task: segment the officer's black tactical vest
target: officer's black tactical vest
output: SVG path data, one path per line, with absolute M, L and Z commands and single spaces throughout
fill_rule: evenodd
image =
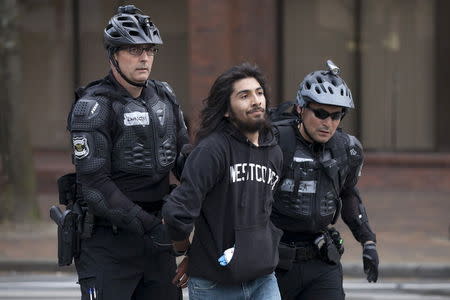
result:
M 103 141 L 111 144 L 111 173 L 121 172 L 149 176 L 151 182 L 157 182 L 173 168 L 177 153 L 177 135 L 181 124 L 179 118 L 179 107 L 174 97 L 160 81 L 148 81 L 154 88 L 155 92 L 154 96 L 135 99 L 126 97 L 106 84 L 102 84 L 103 79 L 91 83 L 86 88 L 77 90 L 76 98 L 72 107 L 73 112 L 69 113 L 68 129 L 72 130 L 72 118 L 75 113 L 81 115 L 85 112 L 76 111 L 82 109 L 87 110 L 94 110 L 97 102 L 105 104 L 109 107 L 109 114 L 113 115 L 111 134 L 112 141 Z M 109 116 L 97 116 L 97 118 L 109 118 Z M 83 106 L 80 102 L 87 102 Z M 97 148 L 104 145 L 98 144 Z
M 301 141 L 296 132 L 298 122 L 291 122 L 291 124 L 277 127 L 278 131 L 279 144 L 282 149 L 284 158 L 282 180 L 275 194 L 274 211 L 276 215 L 288 217 L 294 221 L 289 223 L 289 228 L 281 228 L 287 230 L 314 233 L 324 229 L 327 225 L 335 223 L 340 212 L 341 206 L 340 192 L 345 183 L 350 167 L 347 146 L 349 142 L 348 135 L 337 130 L 333 137 L 324 145 L 316 144 L 309 144 Z

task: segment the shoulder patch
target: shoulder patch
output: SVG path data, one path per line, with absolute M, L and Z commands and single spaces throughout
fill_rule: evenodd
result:
M 88 156 L 89 154 L 89 147 L 87 138 L 84 136 L 73 136 L 72 140 L 73 146 L 74 155 L 76 159 L 82 159 Z

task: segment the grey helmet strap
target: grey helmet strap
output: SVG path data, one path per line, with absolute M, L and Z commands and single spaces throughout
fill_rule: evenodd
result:
M 148 80 L 147 80 L 143 83 L 135 82 L 129 79 L 124 75 L 119 66 L 117 61 L 114 56 L 114 52 L 110 50 L 109 53 L 110 53 L 109 56 L 110 60 L 118 73 L 126 82 L 134 86 L 139 87 L 147 87 L 148 83 Z

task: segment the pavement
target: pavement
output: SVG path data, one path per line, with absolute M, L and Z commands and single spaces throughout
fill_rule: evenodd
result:
M 363 175 L 360 181 L 360 191 L 368 212 L 371 226 L 377 235 L 377 246 L 380 258 L 380 279 L 397 277 L 406 278 L 418 278 L 450 280 L 450 155 L 425 156 L 421 158 L 408 157 L 394 158 L 390 155 L 379 154 L 367 157 Z M 48 219 L 48 208 L 58 203 L 55 184 L 56 178 L 72 168 L 66 156 L 57 153 L 43 154 L 39 155 L 37 166 L 40 173 L 38 177 L 40 186 L 38 199 L 42 220 L 34 223 L 8 223 L 0 224 L 0 272 L 74 272 L 74 267 L 57 267 L 56 225 Z M 345 277 L 363 278 L 361 252 L 361 247 L 355 240 L 345 224 L 339 221 L 336 226 L 344 237 L 345 252 L 342 260 Z

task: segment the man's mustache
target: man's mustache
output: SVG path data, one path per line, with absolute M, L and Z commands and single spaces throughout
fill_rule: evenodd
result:
M 249 113 L 259 112 L 263 112 L 264 114 L 265 110 L 265 109 L 261 107 L 256 107 L 252 109 L 247 112 L 247 113 L 251 114 Z
M 144 70 L 149 70 L 149 67 L 145 66 L 141 66 L 136 68 L 137 70 L 141 70 L 146 69 Z

